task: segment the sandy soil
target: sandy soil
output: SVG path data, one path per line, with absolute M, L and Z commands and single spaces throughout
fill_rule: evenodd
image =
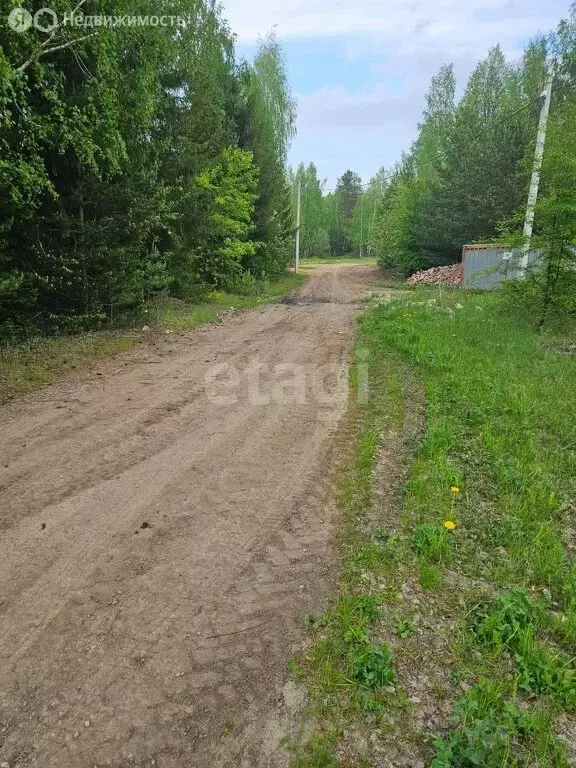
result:
M 145 343 L 76 378 L 43 389 L 0 410 L 0 765 L 66 768 L 109 766 L 209 767 L 285 765 L 280 744 L 287 710 L 299 702 L 287 678 L 289 653 L 304 634 L 304 615 L 320 608 L 331 587 L 330 523 L 322 504 L 329 476 L 331 439 L 346 406 L 345 370 L 360 301 L 378 275 L 375 267 L 339 266 L 316 267 L 310 280 L 286 302 L 228 317 L 223 323 Z

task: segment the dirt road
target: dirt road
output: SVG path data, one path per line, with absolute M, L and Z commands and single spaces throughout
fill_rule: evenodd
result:
M 359 301 L 377 275 L 373 267 L 318 267 L 308 282 L 288 302 L 229 317 L 221 324 L 143 344 L 77 379 L 47 387 L 0 410 L 0 764 L 49 768 L 149 766 L 188 768 L 284 765 L 278 743 L 294 692 L 284 687 L 291 650 L 304 633 L 304 616 L 322 606 L 330 579 L 330 523 L 321 503 L 330 467 L 330 437 L 344 412 L 346 400 L 345 370 Z

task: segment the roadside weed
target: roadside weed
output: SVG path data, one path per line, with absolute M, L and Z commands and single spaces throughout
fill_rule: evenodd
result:
M 450 554 L 450 544 L 449 535 L 447 531 L 442 525 L 434 523 L 423 523 L 417 527 L 412 536 L 412 547 L 416 553 L 420 555 L 428 561 L 439 563 L 448 561 Z
M 455 703 L 453 720 L 456 728 L 450 735 L 435 742 L 436 755 L 431 764 L 431 768 L 493 768 L 503 766 L 530 768 L 535 765 L 534 759 L 538 760 L 537 765 L 541 768 L 569 768 L 562 746 L 554 738 L 550 738 L 551 715 L 549 711 L 532 712 L 521 708 L 505 695 L 509 692 L 504 685 L 495 681 L 481 680 Z
M 397 679 L 389 648 L 384 644 L 367 643 L 359 645 L 353 649 L 351 663 L 352 676 L 362 687 L 378 689 L 391 684 Z
M 288 741 L 285 745 L 287 749 L 293 753 L 293 758 L 291 764 L 292 768 L 338 768 L 339 764 L 332 756 L 330 741 L 327 737 L 320 735 L 315 736 L 303 747 L 296 743 Z
M 394 626 L 394 631 L 398 636 L 402 638 L 406 638 L 411 637 L 414 633 L 414 625 L 412 619 L 408 618 L 402 619 L 396 619 Z
M 565 654 L 561 652 L 555 652 L 542 643 L 535 639 L 533 629 L 529 627 L 519 632 L 516 644 L 515 658 L 518 666 L 518 687 L 523 690 L 548 696 L 566 710 L 576 710 L 576 670 L 571 659 Z
M 419 566 L 419 581 L 422 588 L 426 590 L 433 590 L 437 589 L 442 585 L 443 579 L 443 571 L 437 566 L 424 561 L 420 561 Z
M 471 630 L 476 640 L 497 649 L 505 645 L 512 650 L 517 647 L 521 631 L 530 627 L 535 629 L 544 623 L 546 606 L 530 596 L 521 588 L 516 588 L 508 592 L 498 594 L 492 603 L 480 606 L 474 611 Z
M 354 602 L 352 608 L 352 612 L 360 617 L 367 622 L 376 622 L 381 616 L 377 598 L 373 595 L 366 594 L 358 597 Z

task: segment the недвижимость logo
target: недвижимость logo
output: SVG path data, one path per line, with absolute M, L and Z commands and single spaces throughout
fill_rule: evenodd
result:
M 19 33 L 27 31 L 32 25 L 38 30 L 45 33 L 49 33 L 55 29 L 59 24 L 57 15 L 55 11 L 49 8 L 42 8 L 35 12 L 33 16 L 29 11 L 21 7 L 13 9 L 8 16 L 8 24 L 11 29 Z
M 34 14 L 33 21 L 34 26 L 41 32 L 49 33 L 57 27 L 59 23 L 57 13 L 53 10 L 49 8 L 41 8 Z
M 136 15 L 132 14 L 112 15 L 86 15 L 80 12 L 73 11 L 64 13 L 60 19 L 54 10 L 46 7 L 41 8 L 32 15 L 28 10 L 19 7 L 13 9 L 8 16 L 8 26 L 14 31 L 19 33 L 24 32 L 32 27 L 41 32 L 48 34 L 52 32 L 59 26 L 76 28 L 125 27 L 141 26 L 150 27 L 164 27 L 172 25 L 185 26 L 190 23 L 190 15 Z
M 11 29 L 17 32 L 23 32 L 29 29 L 33 23 L 33 17 L 28 10 L 21 8 L 15 8 L 8 14 L 8 24 Z

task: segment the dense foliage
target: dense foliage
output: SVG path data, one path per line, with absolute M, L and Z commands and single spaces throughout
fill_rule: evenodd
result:
M 295 171 L 290 173 L 293 196 L 293 205 L 295 210 L 298 184 L 301 188 L 301 252 L 303 257 L 323 255 L 339 256 L 352 255 L 362 257 L 370 255 L 371 246 L 376 220 L 377 207 L 388 182 L 387 174 L 383 169 L 367 184 L 363 184 L 359 175 L 348 169 L 337 181 L 336 188 L 331 191 L 325 190 L 325 182 L 318 178 L 316 166 L 311 162 L 308 166 L 301 164 Z
M 493 240 L 520 256 L 524 243 L 522 231 L 545 79 L 552 68 L 554 85 L 531 248 L 540 252 L 541 259 L 527 270 L 524 281 L 507 281 L 504 287 L 508 298 L 536 318 L 540 326 L 559 318 L 576 317 L 576 120 L 576 2 L 567 21 L 562 21 L 554 33 L 529 42 L 519 62 L 507 62 L 500 47 L 495 45 L 473 71 L 459 101 L 452 64 L 446 65 L 432 78 L 416 140 L 391 171 L 382 170 L 366 185 L 350 170 L 339 177 L 335 191 L 325 192 L 314 165 L 301 165 L 293 176 L 293 191 L 300 180 L 303 194 L 303 256 L 315 254 L 375 256 L 382 267 L 393 266 L 407 275 L 424 268 L 460 261 L 463 244 Z
M 508 63 L 498 45 L 491 49 L 487 57 L 474 68 L 460 101 L 455 100 L 456 86 L 452 66 L 444 66 L 432 80 L 427 97 L 427 104 L 415 143 L 389 175 L 389 184 L 379 201 L 371 245 L 380 264 L 397 266 L 407 274 L 422 268 L 459 261 L 463 244 L 498 238 L 503 244 L 522 247 L 522 229 L 544 83 L 548 66 L 554 68 L 555 80 L 532 246 L 541 250 L 545 258 L 525 283 L 510 290 L 520 290 L 523 302 L 529 293 L 538 305 L 542 319 L 563 294 L 575 301 L 574 267 L 576 263 L 572 244 L 576 242 L 576 201 L 572 182 L 576 153 L 574 122 L 576 103 L 576 5 L 572 7 L 570 19 L 561 23 L 556 33 L 529 43 L 520 62 Z
M 525 202 L 542 89 L 546 48 L 544 39 L 530 43 L 521 62 L 514 65 L 507 63 L 498 45 L 477 65 L 459 102 L 455 99 L 456 85 L 452 66 L 443 66 L 432 79 L 418 135 L 411 148 L 390 171 L 382 170 L 365 186 L 356 174 L 347 170 L 339 179 L 335 191 L 323 196 L 320 187 L 316 194 L 321 200 L 313 206 L 320 214 L 303 217 L 303 226 L 314 231 L 305 240 L 313 246 L 318 242 L 332 254 L 374 255 L 382 266 L 396 266 L 406 273 L 425 267 L 458 261 L 463 244 L 483 238 L 495 238 L 499 223 L 517 211 Z M 310 197 L 310 184 L 316 176 L 316 169 L 311 164 L 307 169 L 301 166 L 296 175 L 302 182 L 305 198 Z
M 477 65 L 459 102 L 455 100 L 455 81 L 452 66 L 444 66 L 432 80 L 418 136 L 410 151 L 392 171 L 389 187 L 379 206 L 374 248 L 380 264 L 397 266 L 407 273 L 426 267 L 458 261 L 464 244 L 495 236 L 498 223 L 518 209 L 526 199 L 530 167 L 525 161 L 535 136 L 540 105 L 538 96 L 542 86 L 545 53 L 543 44 L 539 42 L 531 45 L 520 63 L 515 66 L 507 63 L 499 46 L 491 49 L 486 59 Z
M 232 34 L 212 0 L 175 0 L 171 3 L 142 0 L 137 13 L 179 17 L 178 24 L 88 26 L 60 24 L 49 33 L 31 27 L 19 33 L 3 24 L 0 30 L 0 334 L 13 335 L 44 318 L 67 315 L 88 327 L 115 308 L 120 311 L 162 291 L 188 298 L 204 283 L 224 288 L 282 274 L 289 259 L 293 224 L 285 167 L 287 149 L 294 130 L 295 107 L 289 91 L 281 49 L 272 35 L 262 41 L 253 64 L 236 63 Z M 131 13 L 124 0 L 115 3 L 113 11 L 101 0 L 83 0 L 77 9 L 86 15 Z M 60 19 L 73 8 L 63 0 L 50 3 Z M 14 0 L 0 0 L 0 16 L 5 19 L 16 4 Z M 43 4 L 28 4 L 32 13 Z

